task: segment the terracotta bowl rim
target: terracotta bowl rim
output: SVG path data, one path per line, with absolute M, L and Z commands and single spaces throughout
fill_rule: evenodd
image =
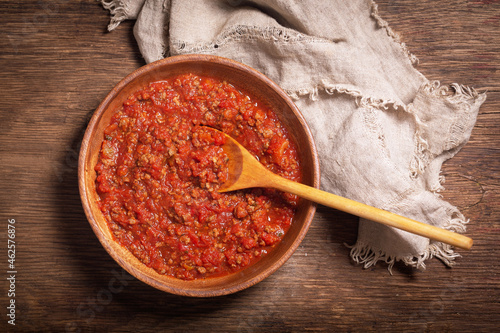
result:
M 210 55 L 193 54 L 189 55 L 182 55 L 165 58 L 138 68 L 121 80 L 106 96 L 95 110 L 85 132 L 80 150 L 78 166 L 78 184 L 83 208 L 88 221 L 101 244 L 112 258 L 126 271 L 138 279 L 160 290 L 173 294 L 196 297 L 210 297 L 231 294 L 250 287 L 256 284 L 271 275 L 285 263 L 297 249 L 303 240 L 313 219 L 316 209 L 316 204 L 310 202 L 307 208 L 307 213 L 299 234 L 283 255 L 271 265 L 252 278 L 226 288 L 222 287 L 210 289 L 182 287 L 178 287 L 175 282 L 184 281 L 174 278 L 167 277 L 167 280 L 172 280 L 173 284 L 167 283 L 163 280 L 156 278 L 133 266 L 116 250 L 116 242 L 106 236 L 99 226 L 93 214 L 89 200 L 88 193 L 91 189 L 87 188 L 85 178 L 87 172 L 86 165 L 89 154 L 89 143 L 109 103 L 118 96 L 125 87 L 139 77 L 164 66 L 170 66 L 183 63 L 203 64 L 208 66 L 212 64 L 250 73 L 278 94 L 285 102 L 300 124 L 307 137 L 308 147 L 311 153 L 313 180 L 312 186 L 319 188 L 320 178 L 319 160 L 313 136 L 303 116 L 292 100 L 276 83 L 260 72 L 248 66 L 231 59 Z

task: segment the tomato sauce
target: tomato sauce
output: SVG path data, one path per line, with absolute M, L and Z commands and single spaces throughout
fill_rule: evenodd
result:
M 131 95 L 115 113 L 104 132 L 104 138 L 95 170 L 97 174 L 96 185 L 100 200 L 99 205 L 116 240 L 142 262 L 159 273 L 185 280 L 213 277 L 233 273 L 255 263 L 279 243 L 291 225 L 298 200 L 296 196 L 269 189 L 251 189 L 218 194 L 217 189 L 227 178 L 227 158 L 221 148 L 226 138 L 221 134 L 216 134 L 201 125 L 216 128 L 230 135 L 242 144 L 270 170 L 294 181 L 302 180 L 297 151 L 286 130 L 270 108 L 226 82 L 210 77 L 185 74 L 167 80 L 155 82 Z

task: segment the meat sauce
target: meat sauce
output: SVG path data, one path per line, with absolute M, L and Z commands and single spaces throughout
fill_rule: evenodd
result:
M 97 174 L 96 187 L 100 199 L 99 206 L 116 241 L 126 248 L 144 264 L 162 274 L 185 280 L 213 277 L 233 273 L 255 263 L 279 243 L 291 225 L 298 201 L 296 196 L 269 189 L 253 189 L 222 193 L 216 191 L 227 178 L 227 157 L 221 148 L 226 138 L 204 127 L 209 126 L 227 133 L 242 144 L 270 170 L 291 180 L 301 181 L 301 172 L 297 151 L 287 132 L 271 109 L 228 83 L 214 78 L 188 74 L 166 80 L 154 82 L 131 95 L 115 113 L 104 132 L 104 138 L 95 170 Z

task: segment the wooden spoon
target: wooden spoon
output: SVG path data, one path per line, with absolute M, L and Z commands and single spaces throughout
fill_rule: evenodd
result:
M 222 148 L 228 156 L 229 178 L 219 189 L 218 192 L 226 192 L 241 189 L 257 187 L 268 187 L 291 193 L 314 202 L 330 207 L 364 218 L 451 245 L 467 250 L 472 247 L 473 242 L 471 238 L 437 227 L 413 220 L 399 215 L 317 189 L 303 184 L 292 181 L 277 175 L 268 170 L 247 150 L 231 137 L 224 133 L 227 139 Z

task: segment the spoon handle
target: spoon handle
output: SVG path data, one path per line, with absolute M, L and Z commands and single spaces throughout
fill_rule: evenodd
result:
M 431 225 L 420 222 L 380 209 L 352 200 L 330 193 L 319 190 L 315 188 L 277 176 L 272 178 L 272 184 L 267 185 L 277 189 L 294 194 L 314 202 L 370 220 L 422 236 L 467 250 L 471 248 L 473 243 L 472 239 L 463 235 Z

